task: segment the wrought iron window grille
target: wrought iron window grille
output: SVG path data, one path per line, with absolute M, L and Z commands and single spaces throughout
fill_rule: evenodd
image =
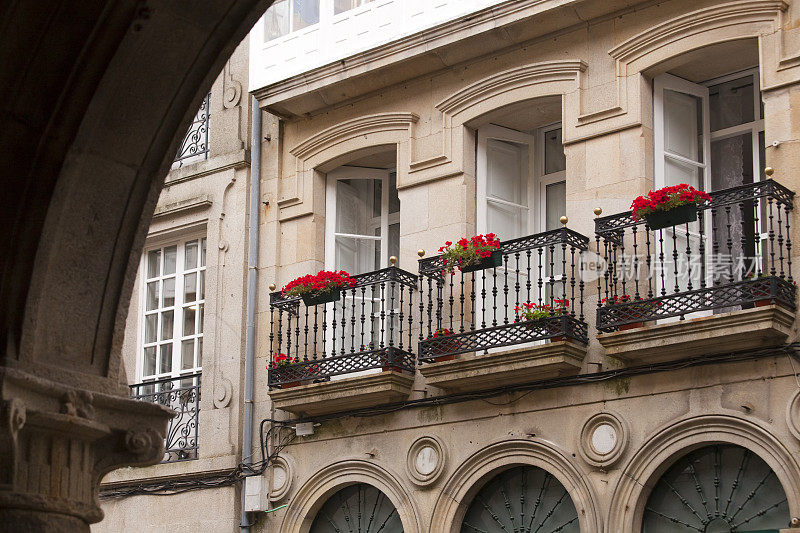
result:
M 162 462 L 174 462 L 194 459 L 198 459 L 199 412 L 201 373 L 143 382 L 135 384 L 129 386 L 131 397 L 143 401 L 160 404 L 176 411 L 175 417 L 169 422 L 165 439 L 165 455 Z
M 629 211 L 595 219 L 596 247 L 606 267 L 597 279 L 598 294 L 597 329 L 602 332 L 613 332 L 623 325 L 673 317 L 685 318 L 688 313 L 749 308 L 767 301 L 794 310 L 796 288 L 791 273 L 791 219 L 794 192 L 771 179 L 709 193 L 713 200 L 697 208 L 698 222 L 652 231 L 645 220 L 635 220 Z M 626 300 L 606 305 L 622 298 Z
M 210 93 L 203 100 L 194 118 L 177 151 L 173 164 L 173 168 L 179 168 L 186 164 L 208 158 L 209 148 L 210 94 Z

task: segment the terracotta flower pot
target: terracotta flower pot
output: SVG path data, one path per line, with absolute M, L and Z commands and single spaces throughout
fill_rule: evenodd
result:
M 279 388 L 283 389 L 301 386 L 301 381 L 294 381 L 296 382 L 292 382 L 281 384 Z
M 640 321 L 639 322 L 635 322 L 621 325 L 618 327 L 619 331 L 624 331 L 643 327 L 644 326 L 644 322 Z
M 446 355 L 443 355 L 434 357 L 434 362 L 441 362 L 455 360 L 456 356 L 456 354 L 450 354 Z

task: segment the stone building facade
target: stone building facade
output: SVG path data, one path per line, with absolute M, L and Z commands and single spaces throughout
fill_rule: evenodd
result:
M 215 104 L 242 136 L 214 158 L 213 127 L 207 175 L 165 190 L 147 250 L 166 249 L 160 233 L 206 220 L 207 291 L 197 459 L 108 475 L 105 488 L 122 490 L 133 482 L 221 473 L 263 453 L 272 457 L 262 474 L 246 479 L 244 506 L 257 531 L 384 531 L 431 532 L 523 530 L 584 532 L 777 531 L 800 526 L 800 390 L 795 369 L 797 236 L 792 201 L 798 185 L 797 118 L 798 64 L 797 2 L 780 0 L 556 1 L 499 2 L 272 83 L 249 85 L 262 112 L 254 418 L 265 439 L 241 451 L 247 208 L 247 98 L 228 106 L 225 72 L 210 93 L 213 125 Z M 107 500 L 105 529 L 169 526 L 226 531 L 238 526 L 240 484 L 173 495 Z M 628 214 L 633 198 L 650 190 L 686 182 L 712 193 L 693 221 L 657 228 Z M 499 264 L 473 273 L 446 273 L 437 252 L 447 241 L 492 232 L 502 240 Z M 337 302 L 307 305 L 278 291 L 295 277 L 324 270 L 346 270 L 358 278 Z M 538 321 L 519 319 L 515 308 L 527 303 L 566 307 Z M 263 36 L 251 35 L 250 76 L 265 64 Z M 138 354 L 147 344 L 128 335 L 126 354 Z M 266 370 L 277 353 L 293 362 Z M 185 203 L 208 183 L 206 200 Z M 137 320 L 133 302 L 129 331 L 143 331 Z M 134 380 L 132 356 L 126 361 L 129 383 Z M 384 1 L 353 8 L 374 12 Z M 146 297 L 140 278 L 135 294 Z

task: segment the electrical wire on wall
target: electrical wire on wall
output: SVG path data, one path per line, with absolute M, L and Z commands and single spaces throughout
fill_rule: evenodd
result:
M 633 367 L 626 367 L 595 373 L 553 378 L 516 386 L 507 386 L 479 392 L 463 393 L 412 400 L 314 417 L 280 421 L 268 418 L 261 421 L 259 433 L 261 444 L 261 461 L 252 465 L 240 464 L 229 472 L 201 478 L 131 484 L 118 488 L 109 488 L 101 491 L 101 499 L 111 499 L 143 494 L 158 495 L 168 495 L 203 489 L 232 485 L 247 477 L 262 474 L 283 449 L 297 437 L 293 427 L 300 422 L 320 423 L 329 420 L 348 417 L 365 417 L 382 416 L 403 410 L 479 400 L 498 406 L 510 405 L 538 390 L 602 382 L 636 376 L 729 362 L 737 362 L 760 359 L 767 357 L 787 356 L 800 362 L 800 343 L 793 343 L 779 347 L 728 353 Z M 267 433 L 266 438 L 270 437 L 273 429 L 277 429 L 274 449 L 270 456 L 266 455 L 264 426 L 268 421 L 275 424 Z M 515 393 L 520 393 L 505 402 L 489 402 L 488 399 Z M 285 428 L 291 432 L 288 436 L 282 435 Z

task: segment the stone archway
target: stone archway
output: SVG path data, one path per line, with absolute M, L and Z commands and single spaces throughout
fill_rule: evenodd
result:
M 0 85 L 3 127 L 0 133 L 1 181 L 5 189 L 0 201 L 0 302 L 0 450 L 0 529 L 19 531 L 82 531 L 103 517 L 96 501 L 96 487 L 105 472 L 129 464 L 150 464 L 162 457 L 164 432 L 170 413 L 158 406 L 128 400 L 120 376 L 120 349 L 129 297 L 145 233 L 170 162 L 194 111 L 233 50 L 271 0 L 224 0 L 200 10 L 183 10 L 170 0 L 124 1 L 92 0 L 51 3 L 15 2 L 3 7 Z M 70 463 L 70 454 L 79 450 L 89 466 Z M 55 471 L 68 490 L 47 479 Z M 21 459 L 20 450 L 42 450 Z M 46 474 L 38 466 L 49 463 Z

